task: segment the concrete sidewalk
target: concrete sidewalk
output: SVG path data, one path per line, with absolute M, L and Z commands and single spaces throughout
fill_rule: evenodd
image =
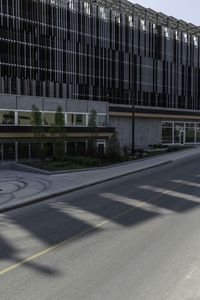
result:
M 23 172 L 8 170 L 0 170 L 0 213 L 13 209 L 37 202 L 73 191 L 79 189 L 103 182 L 129 174 L 155 167 L 173 161 L 186 158 L 195 155 L 200 154 L 200 147 L 190 149 L 186 150 L 149 158 L 124 164 L 112 166 L 106 168 L 87 171 L 81 171 L 70 173 L 66 173 L 49 175 Z

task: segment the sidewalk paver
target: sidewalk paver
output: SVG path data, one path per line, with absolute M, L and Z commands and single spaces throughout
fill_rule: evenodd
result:
M 112 166 L 107 168 L 69 173 L 47 175 L 10 170 L 0 170 L 0 212 L 4 212 L 16 208 L 56 196 L 72 191 L 119 177 L 136 172 L 161 165 L 171 161 L 175 161 L 195 155 L 200 154 L 200 147 L 194 148 L 164 155 L 136 161 L 130 163 Z

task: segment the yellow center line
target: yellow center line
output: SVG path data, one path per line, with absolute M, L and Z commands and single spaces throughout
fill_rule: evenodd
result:
M 0 276 L 1 276 L 13 270 L 26 264 L 27 262 L 32 261 L 50 252 L 55 250 L 63 245 L 71 242 L 83 236 L 88 233 L 93 231 L 97 228 L 101 227 L 106 224 L 137 209 L 137 208 L 145 206 L 145 204 L 149 203 L 161 197 L 165 194 L 166 194 L 170 191 L 176 190 L 179 186 L 184 185 L 180 183 L 181 184 L 178 184 L 173 188 L 167 190 L 163 192 L 158 194 L 158 195 L 146 200 L 135 206 L 121 213 L 116 215 L 111 218 L 98 223 L 92 227 L 82 231 L 79 233 L 56 244 L 30 256 L 21 261 L 1 270 L 0 271 Z

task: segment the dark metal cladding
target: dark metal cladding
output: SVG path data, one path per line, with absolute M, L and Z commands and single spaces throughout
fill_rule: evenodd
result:
M 199 28 L 185 22 L 125 1 L 98 0 L 94 1 L 62 0 L 0 0 L 0 93 L 74 99 L 108 101 L 115 104 L 132 104 L 134 99 L 136 105 L 156 107 L 176 108 L 198 110 L 200 106 L 200 61 Z

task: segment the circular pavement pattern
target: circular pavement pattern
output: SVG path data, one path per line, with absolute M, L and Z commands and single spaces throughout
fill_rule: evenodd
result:
M 6 203 L 7 202 L 19 197 L 22 199 L 29 196 L 33 196 L 39 194 L 43 192 L 51 187 L 51 182 L 46 179 L 38 177 L 34 178 L 35 177 L 28 178 L 27 176 L 26 178 L 22 177 L 6 177 L 0 179 L 0 205 L 2 205 Z

